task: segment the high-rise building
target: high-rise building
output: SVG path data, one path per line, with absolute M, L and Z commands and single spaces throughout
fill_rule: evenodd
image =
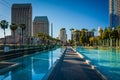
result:
M 110 20 L 110 27 L 115 27 L 120 26 L 120 0 L 109 0 L 109 6 Z
M 101 38 L 102 34 L 103 31 L 101 27 L 98 27 L 98 36 L 100 36 Z
M 27 37 L 33 36 L 32 35 L 32 5 L 30 4 L 14 4 L 12 5 L 11 18 L 11 22 L 17 24 L 19 26 L 21 24 L 25 24 L 26 27 L 24 31 L 23 30 L 24 38 Z M 17 37 L 20 36 L 21 30 L 22 29 L 18 28 L 15 33 L 16 38 Z
M 37 16 L 34 18 L 33 25 L 33 35 L 35 36 L 39 33 L 48 34 L 49 36 L 49 22 L 47 16 Z
M 67 37 L 66 30 L 67 29 L 64 28 L 60 29 L 60 34 L 59 38 L 60 36 L 60 41 L 64 44 L 66 45 L 67 41 Z

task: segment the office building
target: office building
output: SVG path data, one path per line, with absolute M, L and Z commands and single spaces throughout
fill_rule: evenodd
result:
M 12 5 L 11 18 L 11 23 L 14 23 L 18 25 L 19 29 L 18 27 L 16 31 L 15 30 L 15 35 L 16 39 L 20 39 L 18 38 L 21 34 L 21 28 L 19 26 L 21 24 L 25 24 L 26 27 L 24 31 L 23 32 L 24 36 L 23 36 L 26 41 L 26 37 L 27 38 L 32 36 L 32 5 L 30 4 L 14 4 Z M 12 34 L 13 36 L 13 33 Z
M 39 33 L 48 34 L 49 36 L 49 22 L 47 16 L 37 16 L 34 18 L 33 25 L 33 35 L 35 36 Z

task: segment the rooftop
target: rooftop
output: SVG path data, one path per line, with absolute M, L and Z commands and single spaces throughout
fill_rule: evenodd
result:
M 48 22 L 48 20 L 47 16 L 36 16 L 35 15 L 34 22 Z
M 13 3 L 12 8 L 23 7 L 31 7 L 32 6 L 31 3 L 28 3 L 24 4 L 14 4 Z

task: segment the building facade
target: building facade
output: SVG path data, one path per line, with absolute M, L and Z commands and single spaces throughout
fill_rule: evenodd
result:
M 49 36 L 49 22 L 47 16 L 37 16 L 34 18 L 33 25 L 33 35 L 35 36 L 39 33 L 48 34 Z
M 25 24 L 26 27 L 24 31 L 23 32 L 24 36 L 23 34 L 25 40 L 27 37 L 31 37 L 32 35 L 32 5 L 30 4 L 14 4 L 12 5 L 11 18 L 11 23 L 14 23 L 18 25 L 17 31 L 16 29 L 15 34 L 15 36 L 17 40 L 19 36 L 20 38 L 21 32 L 21 28 L 19 26 L 21 24 Z M 12 34 L 13 36 L 13 33 Z
M 114 28 L 118 26 L 120 26 L 120 0 L 109 0 L 109 7 L 110 21 L 110 27 L 114 27 Z
M 67 37 L 66 30 L 67 29 L 64 28 L 60 29 L 60 33 L 59 37 L 61 42 L 65 45 L 67 44 Z
M 98 36 L 100 36 L 101 38 L 102 34 L 103 31 L 101 27 L 98 27 Z

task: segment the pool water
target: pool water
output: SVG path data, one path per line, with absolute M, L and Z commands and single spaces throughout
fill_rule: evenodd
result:
M 40 52 L 36 52 L 36 53 L 32 55 L 28 55 L 18 58 L 10 60 L 8 61 L 11 62 L 16 62 L 21 64 L 20 67 L 17 68 L 12 70 L 12 71 L 7 72 L 1 75 L 0 76 L 0 80 L 40 80 L 44 77 L 46 73 L 48 73 L 49 70 L 55 62 L 62 54 L 64 50 L 63 48 L 59 48 L 57 49 L 56 49 L 48 51 Z
M 112 50 L 105 50 L 91 49 L 90 50 L 79 47 L 76 48 L 76 49 L 79 53 L 83 55 L 93 63 L 101 73 L 105 75 L 108 79 L 108 80 L 112 79 L 110 80 L 120 80 L 120 51 L 114 50 L 110 49 Z

